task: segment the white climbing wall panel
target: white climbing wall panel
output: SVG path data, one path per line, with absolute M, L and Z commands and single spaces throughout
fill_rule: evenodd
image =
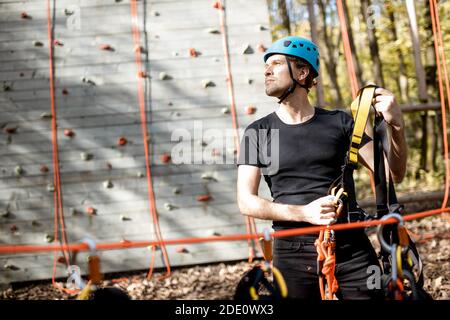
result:
M 55 11 L 55 70 L 56 102 L 62 188 L 66 228 L 69 241 L 75 244 L 87 236 L 102 243 L 126 240 L 154 240 L 153 228 L 147 195 L 147 181 L 145 177 L 145 157 L 139 112 L 137 71 L 131 27 L 130 2 L 125 0 L 57 0 Z M 166 157 L 179 142 L 171 139 L 175 129 L 185 129 L 192 134 L 193 142 L 185 141 L 197 155 L 203 152 L 210 161 L 233 157 L 234 147 L 230 144 L 212 150 L 213 136 L 194 136 L 193 128 L 201 126 L 206 133 L 208 129 L 218 129 L 219 133 L 232 128 L 232 116 L 226 109 L 230 107 L 221 33 L 212 32 L 220 29 L 219 13 L 212 0 L 139 0 L 138 5 L 141 42 L 146 49 L 142 56 L 144 65 L 150 77 L 145 79 L 150 153 L 156 201 L 163 237 L 169 239 L 246 233 L 245 221 L 236 204 L 236 166 L 232 163 L 175 164 Z M 0 0 L 0 230 L 0 245 L 15 244 L 31 244 L 44 245 L 52 242 L 53 231 L 53 181 L 46 0 Z M 272 111 L 277 103 L 264 95 L 262 53 L 258 45 L 268 46 L 271 41 L 268 23 L 269 17 L 265 0 L 227 0 L 225 4 L 227 29 L 238 122 L 241 128 Z M 247 241 L 198 244 L 167 247 L 171 264 L 176 266 L 247 258 Z M 0 255 L 0 283 L 52 278 L 53 253 Z M 150 251 L 146 248 L 100 252 L 103 272 L 110 272 L 145 269 L 150 265 Z M 80 253 L 75 262 L 86 272 L 86 254 Z M 66 277 L 66 264 L 57 263 L 57 277 Z M 155 267 L 164 267 L 158 250 Z M 198 202 L 198 196 L 209 195 L 210 201 Z M 261 191 L 269 198 L 266 186 L 262 182 Z M 191 47 L 200 54 L 196 57 L 190 56 Z M 270 224 L 258 221 L 259 230 Z M 88 215 L 89 208 L 95 209 L 96 215 Z M 249 115 L 249 106 L 254 106 L 256 111 Z M 205 88 L 207 82 L 215 84 Z

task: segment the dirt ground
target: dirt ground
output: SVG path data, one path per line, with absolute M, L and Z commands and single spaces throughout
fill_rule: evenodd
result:
M 170 278 L 158 280 L 162 273 L 156 272 L 151 280 L 146 280 L 146 271 L 110 275 L 106 275 L 102 286 L 113 286 L 125 290 L 132 299 L 225 299 L 232 299 L 237 284 L 242 276 L 251 266 L 245 261 L 239 261 L 231 263 L 222 263 L 180 268 L 174 269 Z M 424 264 L 425 288 L 436 300 L 450 299 L 450 221 L 442 216 L 434 216 L 417 221 L 409 222 L 407 226 L 412 236 L 416 241 Z M 15 284 L 0 293 L 0 299 L 16 299 L 20 300 L 37 299 L 55 300 L 62 299 L 74 299 L 74 297 L 60 292 L 53 288 L 50 281 L 40 282 Z M 376 236 L 372 235 L 371 240 Z

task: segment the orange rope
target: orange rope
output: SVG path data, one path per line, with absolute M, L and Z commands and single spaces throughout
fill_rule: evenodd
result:
M 345 13 L 343 7 L 342 0 L 336 0 L 337 7 L 338 11 L 339 20 L 340 20 L 341 33 L 343 41 L 344 51 L 348 73 L 350 79 L 350 83 L 352 95 L 352 98 L 355 99 L 357 95 L 358 89 L 358 84 L 355 69 L 353 62 L 352 53 L 348 34 L 347 27 L 345 19 Z
M 50 0 L 47 0 L 47 28 L 49 47 L 49 81 L 52 121 L 51 120 L 52 138 L 52 158 L 54 175 L 53 173 L 53 180 L 55 189 L 54 194 L 54 241 L 58 243 L 59 237 L 59 225 L 61 228 L 61 245 L 60 250 L 62 250 L 67 266 L 70 266 L 70 256 L 67 250 L 68 243 L 65 228 L 63 206 L 62 201 L 61 182 L 59 168 L 59 164 L 57 132 L 55 94 L 54 74 L 53 53 L 53 46 L 54 46 L 52 29 L 53 25 L 51 15 L 51 11 Z M 57 252 L 55 249 L 54 254 L 52 281 L 53 286 L 61 291 L 71 294 L 77 293 L 77 290 L 69 290 L 56 283 L 56 272 L 58 259 L 57 256 Z
M 319 275 L 319 286 L 322 300 L 333 300 L 333 296 L 337 291 L 339 286 L 335 276 L 335 267 L 336 263 L 335 250 L 336 242 L 331 239 L 331 232 L 329 228 L 320 231 L 319 237 L 315 242 L 315 246 L 318 254 L 317 261 L 320 268 L 321 275 Z M 328 296 L 326 296 L 325 288 L 323 278 L 325 277 L 327 281 L 328 292 Z
M 96 251 L 126 249 L 153 246 L 162 244 L 167 245 L 186 244 L 190 244 L 210 242 L 235 241 L 241 241 L 251 239 L 258 239 L 265 236 L 262 232 L 254 235 L 248 234 L 238 234 L 223 236 L 217 236 L 193 238 L 184 238 L 164 240 L 163 242 L 157 241 L 128 241 L 108 243 L 101 243 L 96 245 Z M 60 250 L 60 246 L 50 245 L 0 245 L 0 254 L 10 254 L 40 252 L 50 252 Z M 391 218 L 383 221 L 377 220 L 348 223 L 340 223 L 329 226 L 329 230 L 344 230 L 357 229 L 397 223 L 397 219 Z M 299 228 L 277 231 L 270 234 L 273 238 L 281 237 L 288 237 L 300 235 L 318 233 L 327 228 L 323 226 L 313 226 L 311 227 Z M 408 221 L 428 217 L 446 212 L 450 212 L 450 207 L 445 207 L 447 208 L 430 210 L 403 216 L 404 221 Z M 82 243 L 80 244 L 72 244 L 64 246 L 63 249 L 71 251 L 89 251 L 88 244 Z
M 222 41 L 224 52 L 225 65 L 226 69 L 227 77 L 226 79 L 231 112 L 233 129 L 234 135 L 234 142 L 236 149 L 238 153 L 237 155 L 239 158 L 240 142 L 238 127 L 237 116 L 235 99 L 234 90 L 233 79 L 232 75 L 229 54 L 229 50 L 227 36 L 227 32 L 225 24 L 225 19 L 224 8 L 221 0 L 215 2 L 214 6 L 219 12 L 221 33 L 222 35 Z M 252 234 L 257 234 L 257 228 L 253 217 L 245 216 L 246 223 L 246 227 L 247 233 Z M 251 239 L 248 239 L 249 257 L 249 262 L 252 263 L 255 254 Z M 258 241 L 257 244 L 260 252 L 262 252 L 262 248 L 260 246 Z
M 141 124 L 146 163 L 146 167 L 148 190 L 148 198 L 157 240 L 158 240 L 158 245 L 161 249 L 167 272 L 162 278 L 170 277 L 171 270 L 167 252 L 162 236 L 159 223 L 158 216 L 155 205 L 155 199 L 152 181 L 152 177 L 150 165 L 149 146 L 148 139 L 147 122 L 145 106 L 145 97 L 144 93 L 142 72 L 143 70 L 141 60 L 140 39 L 140 35 L 138 23 L 138 9 L 136 0 L 131 0 L 130 4 L 132 20 L 132 28 L 135 52 L 135 60 L 138 72 L 137 71 L 138 79 L 138 94 L 141 117 Z M 155 254 L 155 250 L 152 249 L 152 253 L 151 264 L 149 269 L 148 278 L 152 277 Z
M 447 130 L 446 119 L 445 96 L 443 85 L 443 81 L 445 80 L 447 99 L 450 99 L 450 88 L 446 64 L 446 60 L 439 20 L 439 15 L 437 5 L 435 0 L 429 0 L 431 17 L 432 19 L 432 27 L 434 39 L 435 52 L 438 71 L 440 100 L 441 104 L 442 118 L 443 134 L 444 152 L 446 172 L 445 181 L 445 190 L 443 202 L 441 207 L 444 208 L 448 201 L 450 182 L 450 171 L 448 153 L 448 147 Z M 443 71 L 441 69 L 441 65 L 442 63 Z M 449 110 L 450 108 L 450 100 L 449 102 Z

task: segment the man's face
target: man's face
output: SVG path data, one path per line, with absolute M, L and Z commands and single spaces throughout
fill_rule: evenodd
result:
M 274 54 L 269 57 L 266 62 L 264 71 L 265 79 L 265 91 L 268 96 L 281 96 L 287 88 L 291 85 L 292 81 L 290 77 L 287 61 L 285 56 L 280 54 Z

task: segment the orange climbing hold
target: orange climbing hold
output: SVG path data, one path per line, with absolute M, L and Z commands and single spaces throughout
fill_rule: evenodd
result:
M 64 135 L 68 137 L 72 137 L 76 134 L 70 129 L 64 129 Z
M 223 9 L 223 7 L 221 1 L 216 1 L 213 6 L 215 9 Z
M 10 134 L 15 134 L 17 130 L 17 127 L 7 127 L 4 129 L 5 133 Z
M 249 105 L 245 108 L 245 112 L 250 115 L 255 113 L 256 111 L 256 107 L 253 106 L 253 105 Z
M 128 141 L 127 140 L 125 137 L 120 137 L 117 142 L 118 145 L 121 146 L 122 146 L 126 145 Z
M 213 198 L 209 195 L 201 195 L 197 196 L 197 201 L 200 202 L 207 202 L 211 200 Z
M 24 19 L 31 19 L 31 16 L 26 13 L 27 12 L 22 12 L 21 14 L 21 18 Z
M 45 165 L 42 165 L 40 169 L 40 172 L 45 173 L 49 172 L 49 168 Z
M 14 233 L 18 232 L 18 227 L 16 225 L 12 225 L 10 228 L 10 230 L 13 234 Z
M 62 89 L 62 94 L 64 95 L 68 95 L 69 93 L 67 89 L 65 88 Z
M 63 46 L 63 42 L 62 42 L 59 40 L 54 40 L 54 45 L 57 46 Z
M 100 49 L 103 50 L 108 51 L 112 51 L 114 50 L 112 46 L 108 44 L 102 44 L 101 46 L 100 44 Z
M 187 248 L 185 247 L 180 246 L 182 247 L 177 247 L 176 250 L 177 253 L 187 253 L 189 252 Z
M 263 53 L 268 49 L 262 44 L 258 44 L 256 48 L 257 48 L 258 51 Z
M 92 207 L 88 207 L 87 209 L 86 207 L 86 213 L 91 216 L 94 215 L 96 215 L 97 211 L 96 209 Z
M 165 153 L 164 154 L 160 156 L 160 159 L 162 163 L 166 163 L 165 164 L 170 162 L 171 158 L 171 156 L 169 154 Z
M 196 48 L 189 48 L 189 55 L 192 57 L 198 57 L 199 53 L 199 52 L 194 49 Z
M 139 77 L 142 78 L 147 78 L 148 75 L 147 74 L 145 71 L 140 71 L 138 74 Z

